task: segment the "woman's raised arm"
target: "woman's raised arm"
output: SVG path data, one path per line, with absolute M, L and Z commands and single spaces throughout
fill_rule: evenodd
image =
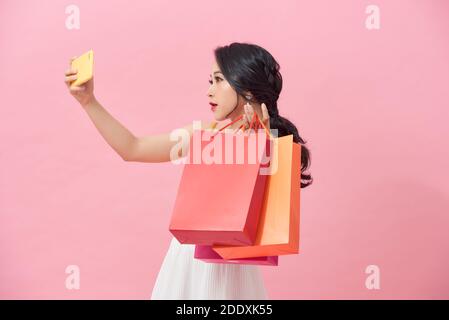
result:
M 193 123 L 178 129 L 184 129 L 170 139 L 171 133 L 166 133 L 137 137 L 133 142 L 127 161 L 140 162 L 166 162 L 178 159 L 185 156 L 189 146 L 190 137 L 191 137 L 194 129 Z M 210 128 L 211 123 L 203 121 L 200 122 L 202 129 Z M 183 131 L 189 137 L 180 138 Z
M 94 95 L 94 83 L 93 78 L 80 86 L 72 86 L 71 83 L 77 79 L 77 71 L 70 68 L 65 73 L 65 82 L 71 94 L 80 104 L 86 112 L 95 126 L 108 144 L 119 154 L 122 159 L 126 161 L 143 162 L 167 162 L 187 155 L 181 152 L 188 150 L 189 139 L 193 131 L 193 123 L 179 129 L 185 129 L 184 132 L 189 134 L 188 139 L 170 139 L 171 133 L 166 133 L 137 137 L 129 130 L 109 113 L 96 99 Z M 201 129 L 209 128 L 210 124 L 200 120 Z M 171 155 L 173 148 L 180 151 L 174 153 L 173 159 L 171 159 Z M 182 148 L 176 148 L 182 140 Z M 71 57 L 69 64 L 71 66 L 71 61 L 77 57 Z

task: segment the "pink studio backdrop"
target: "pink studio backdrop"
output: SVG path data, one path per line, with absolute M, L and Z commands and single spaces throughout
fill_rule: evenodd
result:
M 108 111 L 136 135 L 162 133 L 195 120 L 212 118 L 206 94 L 214 47 L 236 41 L 256 43 L 268 49 L 280 63 L 285 84 L 278 104 L 281 113 L 293 121 L 309 144 L 315 183 L 302 191 L 300 255 L 281 257 L 279 267 L 262 267 L 270 299 L 370 299 L 449 298 L 449 129 L 447 125 L 449 117 L 449 5 L 447 1 L 236 1 L 25 1 L 1 0 L 0 5 L 0 134 L 3 139 L 0 158 L 0 299 L 94 299 L 148 299 L 171 238 L 168 225 L 182 168 L 169 163 L 154 164 L 126 162 L 105 142 L 84 111 L 69 94 L 63 81 L 69 58 L 93 48 L 95 55 L 95 90 L 97 98 Z M 73 3 L 80 8 L 80 30 L 67 30 L 65 8 Z M 365 28 L 366 6 L 376 4 L 380 11 L 380 30 Z M 80 271 L 80 289 L 66 289 L 66 266 L 77 265 Z M 367 266 L 376 265 L 380 272 L 380 288 L 371 290 L 365 286 Z

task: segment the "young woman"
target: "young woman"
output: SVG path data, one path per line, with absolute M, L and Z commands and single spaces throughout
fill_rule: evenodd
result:
M 218 47 L 214 50 L 215 61 L 213 63 L 209 89 L 207 93 L 214 119 L 208 122 L 201 122 L 201 128 L 216 130 L 224 127 L 226 121 L 236 121 L 228 127 L 239 132 L 248 128 L 255 111 L 268 129 L 278 129 L 278 136 L 293 134 L 294 142 L 301 144 L 301 187 L 303 188 L 311 184 L 313 180 L 310 174 L 303 173 L 310 165 L 310 153 L 294 124 L 279 114 L 277 103 L 282 87 L 282 77 L 279 71 L 280 66 L 268 51 L 257 45 L 245 43 L 233 43 L 228 46 Z M 207 263 L 193 258 L 195 245 L 181 244 L 173 237 L 163 262 L 150 299 L 268 299 L 259 267 L 252 265 L 220 264 Z M 100 133 L 111 147 L 126 161 L 151 162 L 162 162 L 175 160 L 170 158 L 170 150 L 179 142 L 170 140 L 170 133 L 137 137 L 106 111 L 96 99 L 93 92 L 93 79 L 80 86 L 71 88 L 69 84 L 77 78 L 76 70 L 68 69 L 65 74 L 65 81 L 70 91 L 87 113 Z M 194 126 L 190 124 L 183 127 L 192 135 Z M 185 157 L 181 150 L 188 150 L 188 145 L 182 147 L 178 157 Z M 235 120 L 243 114 L 243 119 Z

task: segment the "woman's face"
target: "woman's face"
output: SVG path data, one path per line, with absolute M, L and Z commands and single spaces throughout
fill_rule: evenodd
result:
M 217 104 L 216 107 L 210 106 L 214 116 L 215 120 L 220 121 L 224 120 L 228 118 L 232 120 L 234 118 L 242 113 L 244 109 L 243 106 L 244 102 L 243 99 L 238 99 L 238 96 L 236 92 L 227 81 L 219 68 L 218 64 L 215 61 L 212 67 L 212 72 L 209 81 L 210 85 L 207 94 L 209 98 L 209 102 Z M 236 109 L 235 106 L 239 101 L 239 105 Z

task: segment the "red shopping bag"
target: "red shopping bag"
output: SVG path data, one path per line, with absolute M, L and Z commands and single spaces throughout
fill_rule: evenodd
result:
M 169 228 L 170 232 L 183 244 L 194 244 L 211 245 L 215 244 L 230 245 L 251 245 L 255 240 L 267 177 L 260 169 L 269 166 L 269 154 L 270 140 L 264 131 L 259 130 L 257 134 L 238 134 L 220 131 L 212 137 L 210 130 L 198 130 L 191 136 L 189 151 L 184 167 L 173 210 Z M 204 158 L 204 155 L 213 155 L 214 162 Z
M 224 259 L 211 248 L 213 247 L 206 245 L 196 245 L 195 247 L 194 258 L 210 263 L 238 264 L 249 265 L 259 265 L 278 266 L 278 256 L 268 256 L 248 258 L 236 259 Z

